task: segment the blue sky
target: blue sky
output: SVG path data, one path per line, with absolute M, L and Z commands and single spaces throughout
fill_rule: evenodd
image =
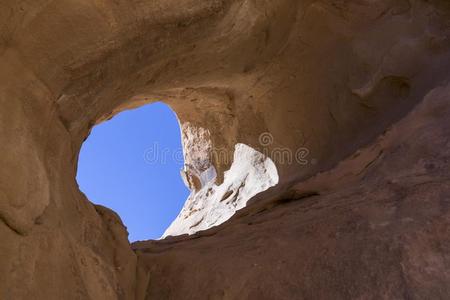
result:
M 179 213 L 189 193 L 180 176 L 180 171 L 183 165 L 181 150 L 181 141 L 179 125 L 175 114 L 167 105 L 158 102 L 135 109 L 123 112 L 117 115 L 111 120 L 94 127 L 90 135 L 83 145 L 79 158 L 77 180 L 80 188 L 92 202 L 111 208 L 120 215 L 124 224 L 128 229 L 130 241 L 153 239 L 158 239 Z

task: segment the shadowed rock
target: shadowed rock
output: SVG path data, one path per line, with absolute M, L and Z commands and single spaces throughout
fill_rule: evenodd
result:
M 448 165 L 449 137 L 448 88 L 450 57 L 450 5 L 444 0 L 379 1 L 221 0 L 88 1 L 3 0 L 0 4 L 0 299 L 355 299 L 367 298 L 444 299 L 450 294 L 449 265 Z M 186 165 L 183 174 L 193 193 L 169 234 L 195 233 L 226 220 L 223 224 L 191 236 L 172 237 L 161 241 L 128 245 L 126 230 L 115 213 L 90 203 L 79 190 L 75 180 L 78 153 L 92 127 L 123 110 L 163 99 L 177 113 L 182 131 Z M 234 173 L 235 145 L 245 145 L 263 157 L 254 163 L 240 164 L 245 170 Z M 204 205 L 198 211 L 190 210 L 199 198 Z M 294 159 L 279 159 L 289 152 Z M 214 155 L 217 148 L 225 155 Z

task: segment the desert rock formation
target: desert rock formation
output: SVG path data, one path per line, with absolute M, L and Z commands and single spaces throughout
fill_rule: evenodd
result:
M 0 299 L 440 299 L 446 299 L 450 293 L 449 136 L 450 3 L 445 0 L 322 0 L 151 0 L 88 0 L 84 1 L 0 0 Z M 186 166 L 181 174 L 193 191 L 169 235 L 188 233 L 218 225 L 190 236 L 171 237 L 158 242 L 141 242 L 130 246 L 121 219 L 109 209 L 91 204 L 79 190 L 75 178 L 79 149 L 94 125 L 112 117 L 120 111 L 158 100 L 168 103 L 177 113 L 182 131 Z M 247 154 L 238 159 L 260 158 L 228 179 L 227 174 L 232 174 L 235 149 Z M 301 163 L 281 161 L 274 154 L 281 148 L 296 154 L 299 149 L 307 149 Z M 232 197 L 243 186 L 235 205 L 224 206 L 220 203 L 226 194 Z M 221 197 L 206 195 L 210 186 L 220 190 Z M 229 159 L 218 159 L 213 150 L 221 148 Z M 199 212 L 194 204 L 204 203 Z
M 273 161 L 262 153 L 256 151 L 250 147 L 243 144 L 237 144 L 234 153 L 233 162 L 229 170 L 224 173 L 224 180 L 220 185 L 216 184 L 216 176 L 215 171 L 210 171 L 213 166 L 211 166 L 202 173 L 207 175 L 199 178 L 201 185 L 198 190 L 193 189 L 184 207 L 177 218 L 164 233 L 164 237 L 169 236 L 175 236 L 183 234 L 191 234 L 217 226 L 228 220 L 231 217 L 239 210 L 246 206 L 247 202 L 254 196 L 278 184 L 279 179 L 276 167 Z
M 449 103 L 450 85 L 432 91 L 416 109 L 374 142 L 348 158 L 332 171 L 325 172 L 295 186 L 290 195 L 250 205 L 225 224 L 190 237 L 173 238 L 156 242 L 141 242 L 133 245 L 139 256 L 139 265 L 146 266 L 147 273 L 141 274 L 138 293 L 152 299 L 446 299 L 450 294 L 450 176 L 450 107 Z

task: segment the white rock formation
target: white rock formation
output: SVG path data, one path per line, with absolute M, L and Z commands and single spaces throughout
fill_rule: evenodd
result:
M 259 193 L 264 191 L 278 183 L 279 179 L 277 169 L 273 161 L 263 154 L 244 144 L 237 144 L 235 147 L 234 158 L 230 169 L 224 175 L 224 181 L 221 185 L 216 185 L 214 177 L 199 190 L 193 189 L 182 210 L 176 219 L 165 232 L 163 237 L 185 234 L 190 234 L 219 225 L 226 221 L 234 215 L 236 211 L 246 206 L 247 201 L 252 197 Z M 205 172 L 211 174 L 215 172 L 213 165 L 210 171 Z

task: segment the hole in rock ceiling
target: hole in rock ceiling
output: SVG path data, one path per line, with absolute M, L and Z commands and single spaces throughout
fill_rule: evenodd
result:
M 90 135 L 83 145 L 79 157 L 77 179 L 80 189 L 93 203 L 102 205 L 111 209 L 118 213 L 128 230 L 130 241 L 158 239 L 179 213 L 189 193 L 180 176 L 180 170 L 183 166 L 183 158 L 179 124 L 176 115 L 167 105 L 157 102 L 132 110 L 122 112 L 109 121 L 100 124 L 94 127 Z

